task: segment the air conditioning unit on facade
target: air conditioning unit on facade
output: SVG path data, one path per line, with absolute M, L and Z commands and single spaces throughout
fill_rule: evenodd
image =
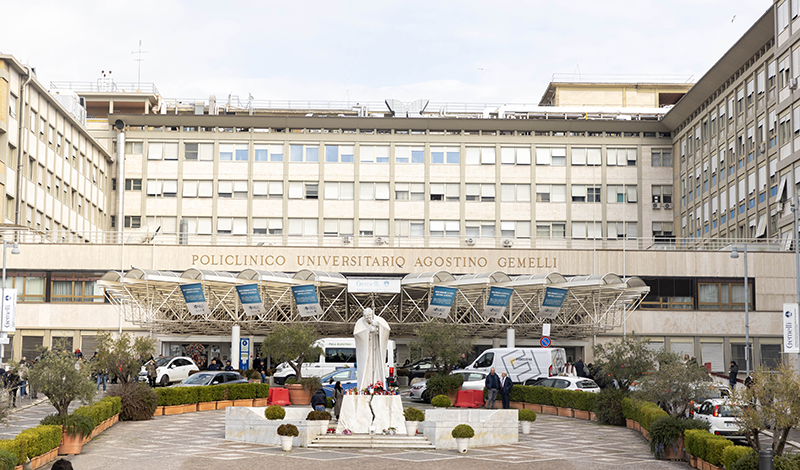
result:
M 652 204 L 652 208 L 658 210 L 656 209 L 661 209 L 661 203 L 655 202 L 653 203 Z
M 342 243 L 345 244 L 350 244 L 352 239 L 351 238 L 350 236 L 344 235 L 346 236 L 342 236 Z
M 466 237 L 465 242 L 468 246 L 472 246 L 475 245 L 475 239 L 471 238 L 467 238 Z
M 503 247 L 509 247 L 513 246 L 513 240 L 509 239 L 503 239 L 502 242 Z
M 663 207 L 664 207 L 665 210 L 671 210 L 673 207 L 671 203 L 664 203 Z

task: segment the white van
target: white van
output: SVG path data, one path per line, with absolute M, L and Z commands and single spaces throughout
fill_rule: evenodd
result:
M 483 352 L 467 369 L 489 373 L 490 369 L 494 368 L 498 376 L 505 371 L 514 383 L 523 383 L 528 379 L 561 375 L 565 373 L 566 353 L 563 348 L 492 348 Z
M 302 377 L 322 377 L 338 369 L 354 367 L 356 362 L 356 345 L 355 338 L 325 338 L 317 341 L 315 345 L 320 347 L 323 351 L 318 360 L 308 359 L 302 365 Z M 388 340 L 387 351 L 386 375 L 390 382 L 394 382 L 396 371 L 395 361 L 396 353 L 396 345 L 394 340 Z M 275 384 L 283 385 L 287 379 L 295 378 L 295 370 L 287 363 L 279 364 L 273 376 Z

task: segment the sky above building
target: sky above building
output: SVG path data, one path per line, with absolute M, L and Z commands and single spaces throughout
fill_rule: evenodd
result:
M 772 0 L 680 0 L 496 1 L 304 1 L 288 2 L 266 1 L 145 0 L 136 2 L 0 0 L 4 20 L 0 33 L 0 50 L 36 68 L 39 80 L 47 87 L 51 81 L 96 82 L 105 70 L 117 82 L 137 83 L 139 70 L 142 83 L 154 83 L 163 97 L 181 99 L 206 99 L 212 94 L 223 104 L 230 94 L 244 102 L 251 94 L 255 100 L 365 101 L 429 99 L 434 102 L 467 103 L 537 103 L 554 73 L 579 78 L 600 75 L 643 79 L 643 75 L 699 78 L 772 6 Z

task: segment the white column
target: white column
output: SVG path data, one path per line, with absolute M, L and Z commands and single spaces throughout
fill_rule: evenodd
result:
M 232 329 L 231 346 L 231 352 L 230 357 L 231 365 L 237 370 L 239 365 L 240 349 L 240 325 L 233 325 Z
M 515 330 L 512 328 L 508 328 L 507 331 L 507 343 L 506 347 L 509 348 L 514 348 L 515 346 Z
M 493 338 L 492 341 L 492 348 L 499 348 L 501 347 L 500 338 Z

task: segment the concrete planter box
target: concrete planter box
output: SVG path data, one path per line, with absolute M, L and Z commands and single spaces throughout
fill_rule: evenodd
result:
M 164 409 L 164 415 L 169 415 L 182 414 L 184 411 L 184 405 L 173 405 L 169 406 L 165 406 Z
M 253 405 L 253 399 L 238 399 L 233 401 L 233 406 L 238 407 L 252 407 Z
M 573 409 L 574 417 L 580 419 L 589 420 L 590 418 L 590 412 L 588 411 Z
M 542 411 L 542 405 L 538 404 L 528 404 L 526 403 L 525 407 L 527 408 L 525 409 L 530 409 L 534 411 L 534 412 L 541 413 Z
M 519 410 L 521 409 L 525 409 L 527 405 L 527 404 L 523 402 L 519 402 L 511 401 L 510 404 L 510 408 Z
M 282 445 L 276 429 L 283 424 L 293 424 L 298 428 L 299 436 L 293 438 L 292 445 L 296 447 L 307 447 L 319 434 L 327 434 L 328 421 L 309 421 L 305 419 L 310 410 L 306 408 L 285 408 L 286 414 L 284 420 L 269 420 L 264 417 L 265 407 L 227 407 L 226 415 L 225 439 L 277 446 Z
M 184 404 L 184 413 L 196 412 L 198 410 L 198 406 L 197 402 L 192 404 Z
M 636 422 L 630 419 L 626 419 L 626 428 L 631 429 L 635 429 L 634 423 Z
M 154 411 L 154 416 L 162 416 L 164 413 L 164 406 L 157 406 L 155 412 Z
M 253 400 L 253 405 L 251 406 L 258 407 L 265 407 L 267 406 L 268 398 L 257 398 Z
M 216 409 L 218 410 L 233 406 L 233 401 L 229 400 L 222 400 L 216 402 L 217 404 Z
M 420 424 L 426 438 L 432 442 L 437 449 L 457 449 L 456 441 L 451 435 L 452 429 L 459 424 L 468 424 L 474 429 L 475 433 L 474 437 L 470 439 L 470 447 L 492 446 L 518 443 L 519 426 L 517 410 L 452 409 L 430 409 L 425 411 L 425 421 Z
M 557 412 L 558 416 L 569 417 L 574 417 L 573 413 L 573 409 L 569 408 L 567 408 L 557 407 Z
M 217 402 L 215 401 L 211 401 L 213 402 L 202 402 L 197 404 L 197 410 L 200 411 L 205 411 L 216 410 L 216 406 Z

